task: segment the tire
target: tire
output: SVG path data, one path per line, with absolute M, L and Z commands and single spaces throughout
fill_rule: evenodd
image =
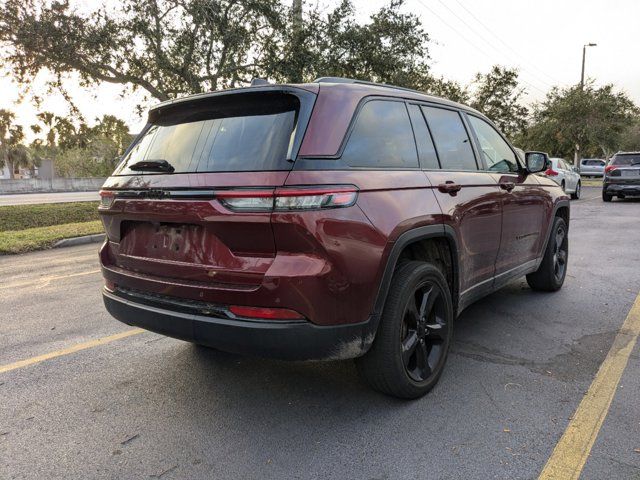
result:
M 435 386 L 443 371 L 452 337 L 454 316 L 451 295 L 446 279 L 440 270 L 429 263 L 417 261 L 411 261 L 402 264 L 397 268 L 392 280 L 373 345 L 367 353 L 356 360 L 356 367 L 362 378 L 375 390 L 398 398 L 411 399 L 422 397 Z
M 575 191 L 571 196 L 572 199 L 577 200 L 580 198 L 581 192 L 581 182 L 579 181 L 577 182 Z
M 611 202 L 612 200 L 612 195 L 608 195 L 603 189 L 602 196 L 602 198 L 604 202 Z
M 559 217 L 555 217 L 548 241 L 543 259 L 537 271 L 526 276 L 527 281 L 529 285 L 533 290 L 550 292 L 559 290 L 562 286 L 565 280 L 567 267 L 569 250 L 568 245 L 568 229 L 565 221 Z

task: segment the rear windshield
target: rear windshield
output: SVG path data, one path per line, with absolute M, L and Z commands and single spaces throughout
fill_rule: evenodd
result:
M 263 92 L 261 93 L 237 94 L 214 97 L 176 105 L 170 105 L 159 111 L 152 111 L 148 128 L 125 157 L 116 174 L 123 175 L 146 173 L 128 168 L 138 162 L 165 160 L 174 168 L 174 173 L 273 170 L 289 170 L 292 163 L 287 161 L 300 103 L 296 96 L 279 92 Z
M 617 155 L 610 161 L 611 165 L 640 165 L 640 154 L 634 154 L 630 155 Z
M 594 166 L 603 166 L 605 165 L 605 161 L 596 159 L 594 160 L 590 160 L 586 159 L 588 160 L 583 160 L 582 163 L 583 165 Z

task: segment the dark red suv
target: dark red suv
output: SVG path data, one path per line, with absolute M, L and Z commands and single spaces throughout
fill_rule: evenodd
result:
M 530 151 L 522 158 L 483 115 L 463 105 L 400 88 L 338 78 L 327 78 L 303 85 L 265 85 L 199 95 L 162 103 L 150 111 L 148 122 L 102 190 L 100 212 L 108 237 L 99 254 L 105 279 L 104 300 L 108 311 L 121 322 L 229 352 L 297 360 L 355 358 L 359 372 L 375 389 L 408 399 L 425 394 L 438 381 L 450 346 L 454 319 L 466 306 L 524 274 L 534 290 L 559 290 L 565 278 L 568 248 L 569 200 L 557 183 L 533 174 L 546 169 L 547 155 Z

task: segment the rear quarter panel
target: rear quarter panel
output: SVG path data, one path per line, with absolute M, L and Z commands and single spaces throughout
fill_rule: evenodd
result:
M 417 227 L 441 223 L 441 212 L 427 179 L 422 171 L 364 171 L 352 170 L 330 171 L 299 171 L 293 170 L 287 180 L 286 185 L 348 184 L 358 186 L 359 194 L 356 207 L 363 217 L 357 221 L 357 214 L 353 212 L 351 221 L 327 218 L 327 212 L 330 216 L 339 215 L 340 210 L 319 212 L 317 219 L 314 215 L 276 214 L 272 217 L 278 251 L 298 248 L 300 236 L 311 235 L 310 243 L 327 261 L 327 271 L 324 279 L 318 283 L 318 293 L 323 293 L 320 303 L 323 312 L 315 318 L 325 318 L 332 323 L 349 323 L 366 320 L 374 310 L 374 304 L 390 253 L 395 241 L 402 233 Z

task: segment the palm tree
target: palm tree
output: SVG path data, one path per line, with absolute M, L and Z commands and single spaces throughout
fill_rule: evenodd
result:
M 0 168 L 7 166 L 9 170 L 11 180 L 15 177 L 15 170 L 20 167 L 28 168 L 32 166 L 30 151 L 22 143 L 24 138 L 24 134 L 22 126 L 12 124 L 16 116 L 11 112 L 4 109 L 0 109 Z
M 30 168 L 33 166 L 32 159 L 28 148 L 21 144 L 15 145 L 0 145 L 0 169 L 6 165 L 8 167 L 11 179 L 15 178 L 15 172 L 19 167 Z

